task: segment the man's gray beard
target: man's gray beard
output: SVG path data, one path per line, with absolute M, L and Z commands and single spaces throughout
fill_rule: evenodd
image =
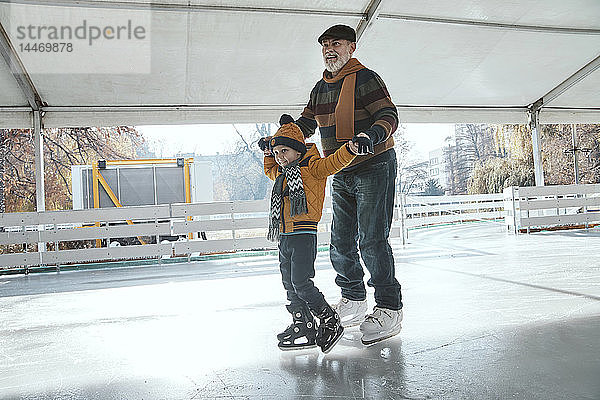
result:
M 338 60 L 334 63 L 328 63 L 328 62 L 324 60 L 325 62 L 325 66 L 326 70 L 333 74 L 339 72 L 345 64 L 349 61 L 351 57 L 349 53 L 344 53 L 346 54 L 339 54 L 338 56 Z

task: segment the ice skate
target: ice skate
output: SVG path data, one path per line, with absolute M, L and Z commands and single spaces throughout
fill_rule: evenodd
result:
M 339 316 L 328 304 L 319 314 L 318 317 L 320 321 L 317 334 L 316 343 L 326 355 L 332 348 L 333 348 L 342 337 L 344 329 L 341 324 Z
M 340 318 L 342 326 L 345 328 L 356 326 L 363 322 L 367 313 L 368 308 L 366 299 L 362 301 L 358 301 L 350 300 L 346 298 L 342 297 L 339 302 L 332 307 L 338 314 Z
M 286 307 L 293 317 L 293 323 L 282 332 L 277 335 L 279 342 L 278 346 L 282 351 L 291 350 L 315 348 L 316 346 L 316 342 L 317 330 L 315 320 L 307 307 L 300 307 L 287 305 Z
M 365 320 L 360 326 L 360 330 L 363 334 L 361 341 L 364 345 L 370 345 L 397 335 L 401 329 L 401 322 L 403 318 L 403 314 L 402 310 L 392 310 L 378 307 L 374 307 L 373 313 L 366 316 Z

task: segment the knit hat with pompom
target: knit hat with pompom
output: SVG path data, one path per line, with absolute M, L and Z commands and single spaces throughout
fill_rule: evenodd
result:
M 283 114 L 280 118 L 280 127 L 271 139 L 269 143 L 271 149 L 278 145 L 283 145 L 298 151 L 303 155 L 305 154 L 307 150 L 303 134 L 299 127 L 294 123 L 294 119 L 288 114 Z

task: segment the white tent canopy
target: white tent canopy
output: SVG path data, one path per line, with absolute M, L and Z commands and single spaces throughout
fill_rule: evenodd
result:
M 89 1 L 44 0 L 0 2 L 0 20 L 6 34 L 0 37 L 0 50 L 7 63 L 0 61 L 0 128 L 32 127 L 31 110 L 42 110 L 45 127 L 112 125 L 273 122 L 284 111 L 298 116 L 323 68 L 317 36 L 330 25 L 341 23 L 358 28 L 360 36 L 356 58 L 381 75 L 399 109 L 402 122 L 456 122 L 525 123 L 529 105 L 540 110 L 540 122 L 600 122 L 600 0 L 524 0 L 520 1 L 470 0 L 441 1 L 369 0 L 326 1 L 322 0 L 219 0 L 211 1 L 163 0 Z M 40 54 L 22 52 L 16 25 L 37 12 L 54 23 L 67 15 L 90 15 L 88 22 L 100 18 L 107 25 L 120 18 L 142 21 L 147 35 L 141 47 L 112 48 L 112 53 L 90 53 L 76 61 L 64 53 L 42 63 Z

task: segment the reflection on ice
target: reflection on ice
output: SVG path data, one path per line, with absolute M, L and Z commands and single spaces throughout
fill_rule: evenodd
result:
M 595 260 L 600 249 L 596 231 L 511 236 L 495 225 L 462 225 L 412 232 L 408 246 L 392 243 L 406 307 L 401 335 L 369 347 L 362 346 L 358 328 L 348 328 L 337 346 L 327 356 L 315 350 L 279 352 L 275 334 L 289 323 L 276 257 L 243 258 L 164 266 L 0 277 L 0 399 L 27 398 L 111 399 L 124 398 L 371 398 L 595 398 L 599 397 L 600 321 L 600 267 Z M 335 302 L 339 294 L 326 253 L 320 253 L 316 281 L 329 300 Z M 369 292 L 369 307 L 375 305 Z

